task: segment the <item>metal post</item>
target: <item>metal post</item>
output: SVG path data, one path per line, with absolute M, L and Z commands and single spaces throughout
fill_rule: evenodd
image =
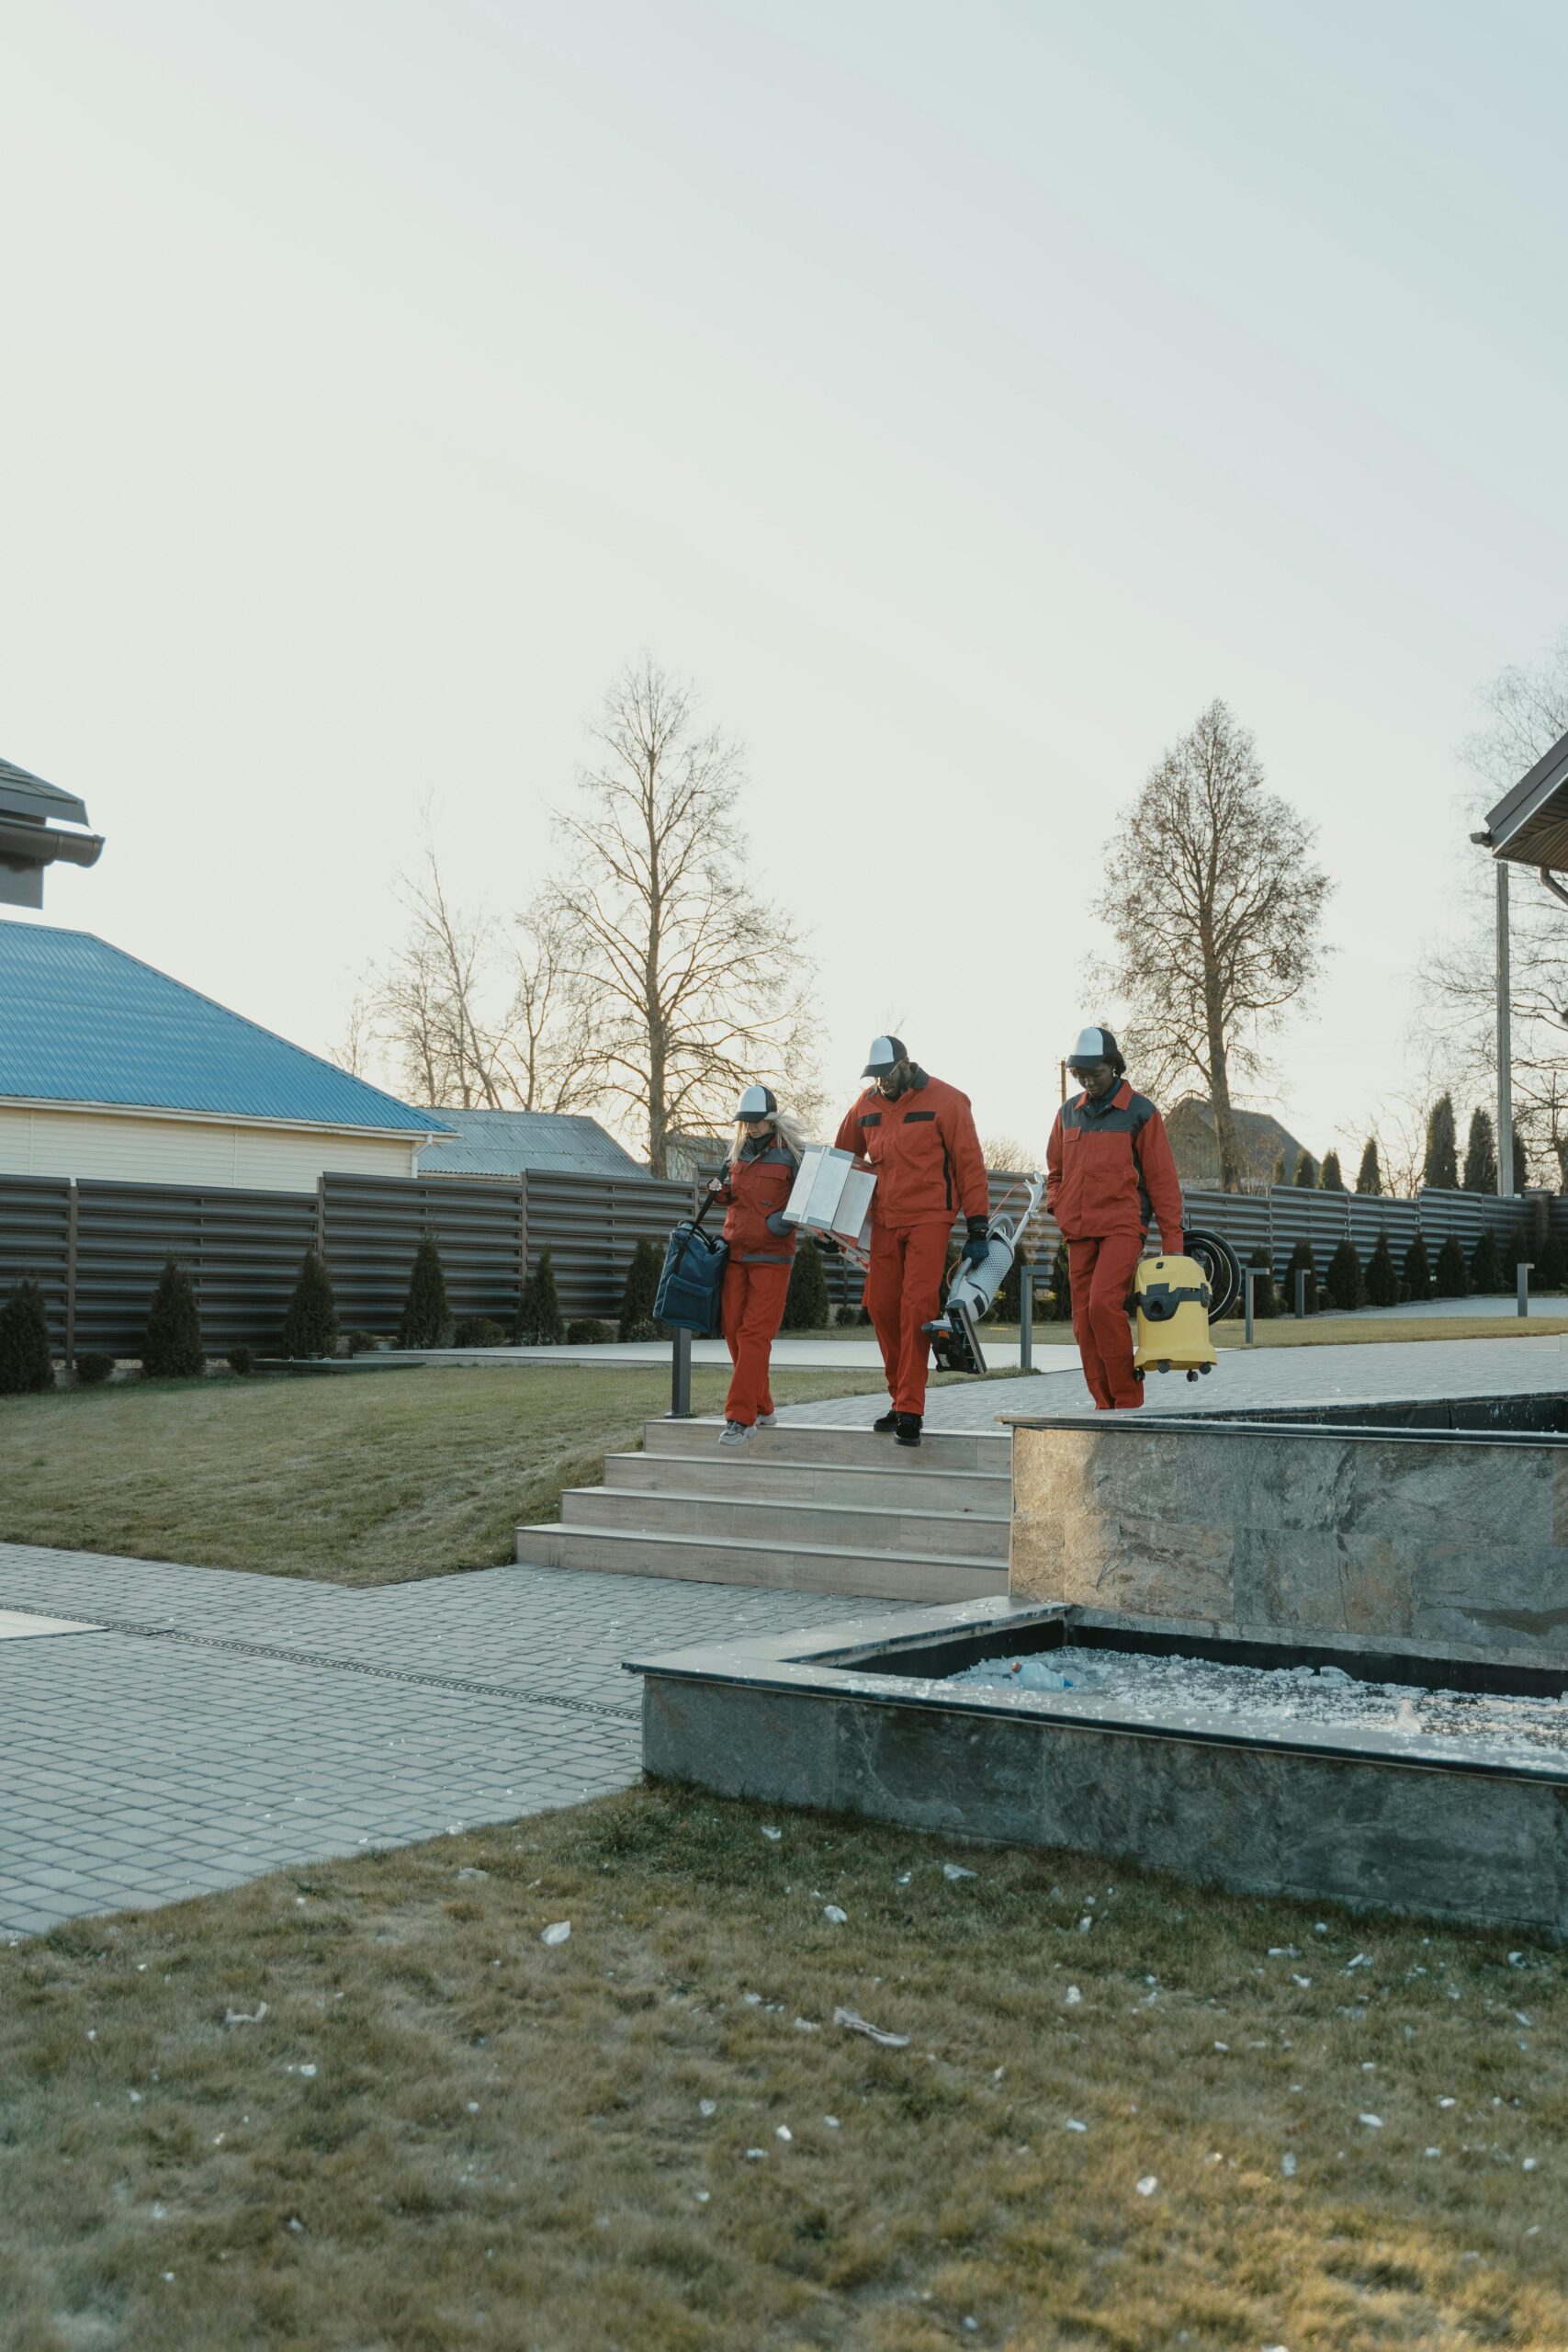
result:
M 1496 886 L 1496 930 L 1497 1191 L 1504 1198 L 1514 1194 L 1514 1163 L 1511 1074 L 1511 1001 L 1508 864 L 1502 857 L 1495 860 Z
M 1305 1319 L 1308 1272 L 1303 1267 L 1296 1272 L 1294 1282 L 1294 1315 L 1297 1319 Z
M 1020 1289 L 1020 1367 L 1022 1372 L 1032 1371 L 1032 1337 L 1033 1276 L 1031 1265 L 1026 1260 L 1021 1264 Z
M 1527 1318 L 1529 1315 L 1529 1280 L 1531 1261 L 1519 1261 L 1517 1264 L 1516 1277 L 1517 1317 Z
M 691 1387 L 692 1363 L 692 1334 L 688 1329 L 675 1329 L 672 1338 L 671 1380 L 671 1405 L 668 1418 L 675 1419 L 692 1418 Z
M 1255 1288 L 1258 1269 L 1249 1266 L 1243 1271 L 1245 1304 L 1245 1344 L 1251 1347 L 1255 1342 Z

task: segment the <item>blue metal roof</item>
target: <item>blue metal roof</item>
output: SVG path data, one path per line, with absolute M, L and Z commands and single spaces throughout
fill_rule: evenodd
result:
M 456 1142 L 434 1144 L 420 1152 L 420 1174 L 514 1176 L 523 1171 L 557 1171 L 647 1177 L 648 1171 L 590 1116 L 519 1111 L 442 1109 L 443 1123 L 456 1133 Z
M 446 1133 L 446 1115 L 416 1109 L 228 1010 L 90 933 L 0 921 L 0 1099 L 101 1104 L 419 1135 Z

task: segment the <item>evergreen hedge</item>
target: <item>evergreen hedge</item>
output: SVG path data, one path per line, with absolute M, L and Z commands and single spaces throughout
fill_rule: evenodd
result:
M 542 1250 L 533 1273 L 525 1280 L 521 1295 L 517 1326 L 517 1344 L 541 1346 L 562 1344 L 566 1336 L 566 1325 L 558 1293 L 551 1250 L 547 1247 Z M 628 1335 L 623 1322 L 619 1336 L 650 1340 L 658 1335 L 650 1315 L 643 1318 L 639 1329 Z M 652 1249 L 654 1245 L 638 1241 L 637 1250 Z
M 1375 1137 L 1369 1137 L 1364 1146 L 1355 1188 L 1357 1194 L 1364 1196 L 1382 1196 L 1383 1192 L 1378 1143 Z
M 618 1339 L 623 1342 L 644 1340 L 660 1336 L 652 1313 L 663 1264 L 663 1253 L 656 1242 L 645 1237 L 637 1242 L 627 1269 L 618 1321 Z
M 1317 1182 L 1316 1165 L 1311 1154 L 1303 1148 L 1300 1153 L 1297 1162 L 1292 1184 L 1297 1188 L 1315 1188 Z
M 1383 1307 L 1397 1306 L 1400 1302 L 1400 1277 L 1392 1253 L 1387 1228 L 1380 1230 L 1377 1243 L 1366 1268 L 1365 1282 L 1366 1301 L 1371 1306 Z
M 1320 1311 L 1317 1269 L 1311 1241 L 1303 1238 L 1295 1245 L 1287 1268 L 1282 1311 L 1290 1315 L 1294 1315 L 1297 1273 L 1306 1272 L 1305 1307 L 1309 1316 Z
M 1328 1299 L 1337 1311 L 1347 1313 L 1356 1312 L 1367 1301 L 1359 1260 L 1353 1243 L 1348 1237 L 1337 1245 L 1329 1262 L 1325 1280 L 1325 1287 Z
M 1455 1118 L 1451 1096 L 1446 1092 L 1433 1105 L 1428 1116 L 1422 1182 L 1430 1189 L 1451 1190 L 1459 1189 L 1459 1175 Z
M 116 1365 L 114 1355 L 103 1351 L 88 1351 L 76 1353 L 73 1367 L 78 1385 L 88 1386 L 107 1384 L 111 1380 Z
M 172 1256 L 166 1260 L 150 1306 L 141 1359 L 146 1375 L 154 1378 L 198 1377 L 206 1364 L 196 1295 L 188 1272 Z
M 46 1392 L 54 1385 L 47 1312 L 41 1289 L 31 1277 L 19 1280 L 0 1311 L 0 1396 Z
M 397 1335 L 397 1346 L 406 1351 L 442 1348 L 447 1343 L 451 1326 L 443 1267 L 434 1233 L 428 1229 L 423 1235 L 415 1254 Z
M 1544 1291 L 1560 1291 L 1568 1278 L 1568 1261 L 1554 1228 L 1549 1227 L 1547 1238 L 1536 1252 L 1532 1278 L 1533 1287 Z
M 1462 1298 L 1470 1294 L 1470 1277 L 1462 1245 L 1457 1236 L 1450 1235 L 1444 1242 L 1438 1253 L 1434 1274 L 1434 1289 L 1438 1298 Z
M 830 1320 L 830 1303 L 822 1252 L 808 1242 L 797 1250 L 792 1268 L 781 1328 L 785 1330 L 819 1330 L 828 1328 Z
M 1412 1301 L 1428 1301 L 1434 1295 L 1433 1278 L 1429 1257 L 1423 1236 L 1418 1232 L 1406 1251 L 1403 1271 L 1403 1285 L 1405 1298 Z
M 1325 1155 L 1320 1170 L 1319 1187 L 1325 1191 L 1343 1193 L 1347 1190 L 1343 1178 L 1339 1156 L 1337 1149 L 1332 1149 Z
M 1470 1267 L 1471 1287 L 1477 1295 L 1495 1295 L 1506 1289 L 1501 1259 L 1495 1235 L 1489 1229 L 1482 1235 L 1472 1253 Z
M 1521 1194 L 1528 1185 L 1528 1163 L 1525 1141 L 1517 1124 L 1513 1127 L 1513 1148 L 1512 1191 L 1517 1194 Z
M 1498 1189 L 1498 1163 L 1492 1118 L 1483 1109 L 1477 1108 L 1472 1114 L 1461 1188 L 1468 1192 L 1495 1196 Z
M 323 1259 L 313 1246 L 307 1250 L 284 1319 L 281 1342 L 282 1355 L 291 1360 L 330 1357 L 335 1352 L 339 1329 L 339 1320 L 331 1282 Z

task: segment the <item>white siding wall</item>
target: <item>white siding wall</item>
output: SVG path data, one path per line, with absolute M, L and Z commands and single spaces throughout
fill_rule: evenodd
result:
M 0 1105 L 0 1170 L 12 1173 L 107 1179 L 120 1182 L 300 1192 L 313 1190 L 320 1175 L 327 1170 L 406 1177 L 415 1172 L 415 1152 L 409 1137 L 373 1138 L 324 1130 L 316 1132 L 76 1110 L 29 1110 Z

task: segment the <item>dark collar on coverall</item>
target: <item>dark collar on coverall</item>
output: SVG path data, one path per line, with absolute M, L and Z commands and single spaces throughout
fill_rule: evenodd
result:
M 1124 1077 L 1098 1102 L 1089 1097 L 1086 1091 L 1080 1090 L 1079 1109 L 1080 1114 L 1096 1118 L 1113 1109 L 1125 1109 L 1131 1102 L 1133 1091 L 1128 1080 Z
M 874 1084 L 873 1090 L 883 1101 L 894 1102 L 901 1100 L 907 1092 L 922 1091 L 928 1083 L 928 1074 L 919 1066 L 911 1063 L 909 1082 L 896 1094 L 890 1096 L 885 1093 L 879 1084 Z

